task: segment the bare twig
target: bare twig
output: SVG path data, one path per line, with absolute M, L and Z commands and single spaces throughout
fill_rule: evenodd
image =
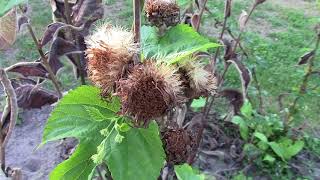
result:
M 5 148 L 7 144 L 15 126 L 18 115 L 18 108 L 16 96 L 14 89 L 5 71 L 6 70 L 0 69 L 0 80 L 4 88 L 7 95 L 8 101 L 8 103 L 10 107 L 10 118 L 9 122 L 1 121 L 0 124 L 1 125 L 0 130 L 0 149 L 1 167 L 2 169 L 5 173 L 6 168 L 5 161 Z M 3 129 L 5 123 L 9 123 L 9 125 L 8 129 Z
M 254 68 L 252 68 L 252 75 L 255 82 L 255 85 L 258 92 L 259 103 L 259 107 L 258 112 L 261 114 L 265 114 L 264 105 L 263 97 L 262 96 L 262 92 L 259 81 L 258 80 L 256 73 L 256 69 Z

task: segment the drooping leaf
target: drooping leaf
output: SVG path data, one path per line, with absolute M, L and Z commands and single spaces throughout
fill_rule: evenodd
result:
M 56 23 L 49 24 L 46 29 L 42 38 L 41 41 L 40 45 L 43 46 L 44 46 L 53 39 L 53 37 L 56 32 L 60 27 L 64 26 L 64 23 L 58 22 L 54 22 Z
M 114 180 L 145 180 L 156 179 L 160 175 L 160 171 L 164 164 L 165 158 L 164 151 L 162 147 L 162 143 L 160 139 L 159 132 L 157 124 L 154 122 L 149 125 L 148 129 L 138 128 L 132 128 L 128 131 L 121 134 L 123 137 L 120 143 L 119 143 L 114 140 L 118 133 L 115 131 L 111 132 L 111 134 L 106 141 L 105 145 L 106 157 L 106 162 Z
M 200 18 L 199 14 L 196 13 L 192 15 L 191 20 L 191 24 L 194 29 L 197 29 L 199 26 L 200 22 Z
M 99 131 L 105 128 L 109 124 L 105 121 L 99 121 L 92 119 L 92 115 L 87 110 L 88 107 L 93 107 L 99 110 L 99 111 L 104 117 L 109 118 L 115 117 L 120 108 L 120 103 L 118 98 L 114 98 L 109 102 L 100 98 L 100 90 L 97 88 L 89 86 L 82 86 L 70 92 L 60 100 L 58 105 L 51 114 L 46 125 L 43 136 L 43 143 L 68 137 L 75 137 L 81 139 L 86 138 L 91 135 L 99 134 Z
M 205 179 L 205 175 L 200 173 L 200 171 L 198 170 L 193 169 L 190 165 L 186 164 L 182 164 L 184 165 L 177 165 L 174 167 L 176 175 L 177 175 L 178 180 L 203 180 Z
M 244 98 L 241 92 L 242 91 L 240 91 L 236 89 L 223 89 L 219 94 L 227 99 L 230 103 L 230 105 L 232 105 L 234 109 L 235 114 L 239 115 L 240 114 L 240 110 L 244 103 Z
M 242 13 L 240 15 L 238 23 L 239 23 L 239 27 L 240 31 L 244 31 L 246 26 L 248 17 L 248 13 L 246 11 L 242 10 Z
M 86 139 L 80 140 L 80 142 L 75 151 L 69 158 L 69 159 L 61 163 L 51 172 L 49 177 L 53 180 L 57 179 L 62 180 L 87 180 L 89 175 L 95 167 L 96 166 L 90 157 L 96 153 L 96 148 L 102 140 L 101 136 L 97 136 L 94 138 L 90 139 Z
M 101 1 L 93 0 L 78 0 L 76 4 L 73 8 L 72 10 L 73 12 L 73 21 L 76 27 L 77 26 L 81 26 L 82 24 L 86 24 L 86 27 L 88 30 L 92 23 L 99 19 L 103 17 L 104 11 Z
M 268 143 L 268 139 L 264 134 L 257 132 L 255 132 L 254 135 L 256 137 L 260 140 L 265 143 Z
M 63 65 L 60 61 L 59 57 L 60 57 L 68 53 L 70 53 L 77 50 L 76 46 L 71 42 L 66 40 L 59 37 L 58 37 L 54 39 L 51 45 L 49 55 L 49 64 L 55 74 L 56 74 L 59 69 L 63 67 Z
M 296 155 L 303 149 L 304 145 L 304 141 L 298 141 L 294 142 L 294 144 L 288 147 L 287 152 L 288 156 L 285 157 L 288 159 L 289 159 L 294 156 Z
M 247 92 L 249 85 L 251 81 L 251 73 L 250 71 L 240 60 L 236 59 L 232 59 L 227 61 L 228 62 L 232 62 L 230 63 L 234 64 L 240 75 L 241 79 L 243 92 L 243 96 L 246 97 Z
M 314 59 L 315 53 L 314 49 L 313 51 L 311 51 L 307 53 L 300 57 L 300 59 L 298 63 L 298 65 L 303 65 L 308 63 L 310 59 L 311 60 L 313 57 Z
M 32 85 L 23 85 L 21 86 L 16 88 L 15 90 L 17 97 L 18 105 L 20 108 L 27 109 L 36 108 L 40 108 L 45 105 L 54 103 L 58 100 L 58 96 L 55 94 L 49 91 L 39 87 Z
M 286 161 L 285 157 L 285 153 L 286 153 L 284 148 L 281 147 L 278 143 L 274 142 L 270 142 L 269 144 L 273 151 L 284 161 Z
M 141 31 L 142 41 L 142 51 L 145 57 L 148 58 L 159 55 L 165 57 L 165 59 L 169 64 L 173 64 L 178 62 L 182 60 L 196 52 L 201 51 L 206 52 L 208 49 L 217 47 L 219 44 L 211 42 L 206 38 L 202 36 L 198 33 L 191 27 L 181 24 L 174 27 L 167 31 L 165 35 L 161 37 L 158 37 L 157 30 L 153 27 L 143 26 Z
M 18 22 L 18 31 L 20 31 L 23 25 L 29 23 L 29 18 L 28 17 L 23 15 L 24 16 L 19 17 Z
M 18 5 L 26 2 L 28 0 L 1 0 L 0 3 L 0 17 L 1 17 L 13 8 Z
M 43 66 L 41 63 L 37 62 L 30 64 L 17 64 L 12 68 L 8 70 L 8 72 L 12 72 L 19 73 L 25 77 L 36 77 L 49 78 L 48 72 L 47 71 Z

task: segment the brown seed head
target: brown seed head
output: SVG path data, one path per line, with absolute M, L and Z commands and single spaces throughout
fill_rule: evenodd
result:
M 185 163 L 193 151 L 195 144 L 196 146 L 195 140 L 196 140 L 195 136 L 192 135 L 192 133 L 186 130 L 182 129 L 171 129 L 162 133 L 162 139 L 163 145 L 167 156 L 167 162 L 169 162 L 175 164 L 181 164 Z
M 89 36 L 86 40 L 87 48 L 86 52 L 88 60 L 88 71 L 89 77 L 93 83 L 101 88 L 103 96 L 106 96 L 112 92 L 115 88 L 116 81 L 118 81 L 121 77 L 126 76 L 126 72 L 132 61 L 133 54 L 137 51 L 137 47 L 133 41 L 133 37 L 132 33 L 119 28 L 108 25 L 104 25 L 97 30 L 93 35 Z
M 196 96 L 207 95 L 213 95 L 217 93 L 217 80 L 214 74 L 213 74 L 204 68 L 206 67 L 201 63 L 192 61 L 187 63 L 182 66 L 181 65 L 180 71 L 185 75 L 183 75 L 187 81 L 186 83 L 188 84 L 187 88 L 187 92 L 189 87 L 189 92 L 190 90 L 194 93 L 188 93 L 191 97 L 189 98 L 195 98 Z
M 174 0 L 146 0 L 145 7 L 145 13 L 148 21 L 153 25 L 157 27 L 161 27 L 164 26 L 168 27 L 170 26 L 174 26 L 179 23 L 180 17 L 180 9 L 178 5 L 176 4 Z
M 181 83 L 179 80 L 180 79 L 175 70 L 165 65 L 157 65 L 153 62 L 147 61 L 142 64 L 135 66 L 128 78 L 119 81 L 119 87 L 118 94 L 121 98 L 122 104 L 122 113 L 131 116 L 135 119 L 135 125 L 139 126 L 148 124 L 149 120 L 165 115 L 166 111 L 173 107 L 181 101 L 181 96 L 182 92 L 180 87 Z

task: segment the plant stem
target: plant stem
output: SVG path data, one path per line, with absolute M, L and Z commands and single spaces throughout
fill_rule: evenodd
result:
M 43 51 L 41 45 L 40 47 L 39 42 L 36 37 L 33 30 L 31 25 L 28 23 L 27 22 L 27 27 L 31 35 L 34 42 L 37 47 L 38 53 L 40 54 L 41 58 L 41 62 L 44 66 L 47 71 L 48 71 L 49 75 L 50 78 L 54 85 L 60 99 L 62 97 L 62 93 L 60 89 L 59 83 L 48 61 L 48 59 L 45 55 Z
M 133 5 L 134 21 L 133 25 L 134 41 L 138 47 L 139 50 L 140 48 L 141 44 L 141 0 L 133 0 Z M 141 62 L 141 55 L 139 51 L 134 57 L 134 64 L 137 64 Z
M 199 22 L 196 27 L 196 29 L 198 32 L 200 27 L 201 21 L 201 19 L 203 15 L 205 8 L 206 8 L 207 0 L 204 0 L 203 5 L 200 10 L 199 15 Z
M 84 85 L 86 84 L 85 80 L 85 76 L 83 70 L 83 68 L 81 62 L 83 62 L 83 58 L 78 54 L 74 54 L 76 55 L 72 55 L 75 59 L 76 65 L 79 71 L 79 73 L 82 85 Z M 64 5 L 65 13 L 67 24 L 72 25 L 73 25 L 71 18 L 70 7 L 68 0 L 64 0 Z M 80 49 L 80 41 L 78 36 L 72 31 L 70 31 L 75 42 L 77 48 Z
M 1 125 L 0 130 L 0 149 L 1 167 L 4 173 L 6 169 L 5 162 L 5 149 L 11 135 L 15 126 L 17 118 L 18 118 L 18 109 L 17 100 L 14 88 L 12 86 L 11 82 L 8 77 L 5 71 L 6 70 L 0 69 L 0 80 L 4 88 L 7 95 L 8 101 L 8 106 L 10 106 L 10 118 L 9 122 L 1 121 L 0 124 Z M 3 128 L 5 123 L 9 123 L 9 125 L 8 129 L 1 129 Z M 6 120 L 6 118 L 3 119 Z
M 315 47 L 313 51 L 315 51 L 315 55 L 308 61 L 308 65 L 306 74 L 304 75 L 303 80 L 300 86 L 299 90 L 298 95 L 294 100 L 292 104 L 289 108 L 289 112 L 287 117 L 286 120 L 286 122 L 287 126 L 290 122 L 293 115 L 299 99 L 305 94 L 306 94 L 308 84 L 310 77 L 314 72 L 313 70 L 314 64 L 314 57 L 316 56 L 316 52 L 319 47 L 320 43 L 320 34 L 318 34 L 317 37 L 317 41 Z

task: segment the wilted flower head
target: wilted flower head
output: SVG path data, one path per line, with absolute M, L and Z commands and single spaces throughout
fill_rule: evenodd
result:
M 148 21 L 153 25 L 159 27 L 161 27 L 165 25 L 166 27 L 173 26 L 174 26 L 179 23 L 180 17 L 179 18 L 180 11 L 179 7 L 174 0 L 146 0 L 145 7 L 145 11 Z
M 194 135 L 191 132 L 184 129 L 169 129 L 161 134 L 162 136 L 162 140 L 167 159 L 167 163 L 168 162 L 175 164 L 182 164 L 186 162 L 188 158 L 191 154 L 196 146 L 196 139 Z
M 188 62 L 184 64 L 181 68 L 187 81 L 188 81 L 188 86 L 191 90 L 193 92 L 193 96 L 208 95 L 212 95 L 216 94 L 217 88 L 217 80 L 214 74 L 213 75 L 210 71 L 206 70 L 204 64 L 203 64 L 199 62 L 191 61 L 193 62 Z M 189 98 L 193 98 L 195 97 L 191 97 Z
M 89 77 L 94 84 L 98 86 L 102 89 L 102 94 L 107 95 L 114 90 L 115 84 L 121 77 L 126 75 L 126 70 L 132 61 L 132 57 L 137 50 L 137 47 L 133 40 L 133 35 L 132 33 L 121 28 L 110 26 L 112 25 L 104 25 L 97 29 L 97 31 L 86 39 L 87 48 L 86 52 L 88 60 L 88 71 Z
M 122 103 L 122 113 L 131 116 L 135 119 L 135 125 L 142 125 L 146 126 L 151 119 L 165 115 L 166 111 L 173 107 L 181 101 L 181 96 L 182 92 L 181 87 L 181 82 L 179 77 L 176 73 L 176 70 L 168 66 L 162 64 L 158 65 L 154 62 L 150 61 L 145 61 L 143 64 L 135 66 L 128 78 L 120 81 L 118 87 L 119 87 L 118 94 L 120 96 Z

